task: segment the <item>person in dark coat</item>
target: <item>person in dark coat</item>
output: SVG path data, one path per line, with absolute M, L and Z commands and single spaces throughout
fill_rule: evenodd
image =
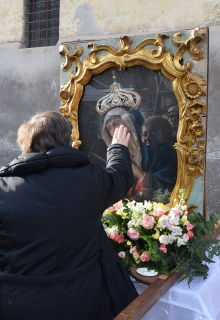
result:
M 129 152 L 127 147 L 129 138 L 124 127 L 116 130 L 112 145 L 107 150 L 107 166 L 105 170 L 98 165 L 90 163 L 88 157 L 77 150 L 70 147 L 72 126 L 67 119 L 55 112 L 46 112 L 32 118 L 29 122 L 22 125 L 18 132 L 18 142 L 22 149 L 23 154 L 6 166 L 0 169 L 0 320 L 111 320 L 133 300 L 137 297 L 137 293 L 128 275 L 111 245 L 102 226 L 101 219 L 104 210 L 124 197 L 133 183 L 133 176 Z

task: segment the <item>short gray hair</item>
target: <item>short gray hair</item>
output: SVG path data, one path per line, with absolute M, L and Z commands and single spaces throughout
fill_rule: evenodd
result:
M 21 125 L 18 130 L 18 137 L 17 141 L 22 150 L 22 154 L 33 152 L 46 152 L 50 150 L 60 146 L 71 145 L 71 138 L 72 126 L 70 122 L 64 117 L 60 114 L 56 112 L 52 111 L 48 111 L 34 116 L 27 122 Z

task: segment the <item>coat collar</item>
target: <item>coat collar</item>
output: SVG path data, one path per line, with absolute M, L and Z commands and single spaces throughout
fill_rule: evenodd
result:
M 90 162 L 88 157 L 86 155 L 75 149 L 67 146 L 61 146 L 51 150 L 46 153 L 30 153 L 21 155 L 10 163 L 0 169 L 0 176 L 17 176 L 24 175 L 39 171 L 47 168 L 48 167 L 57 167 L 64 168 L 83 165 L 87 164 Z

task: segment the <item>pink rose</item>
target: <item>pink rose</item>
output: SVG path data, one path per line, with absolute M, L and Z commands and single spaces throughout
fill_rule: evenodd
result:
M 188 215 L 188 211 L 185 211 L 184 214 L 186 217 Z
M 142 253 L 141 256 L 141 260 L 142 262 L 146 262 L 150 260 L 151 259 L 147 256 L 148 252 L 149 251 L 146 251 Z
M 123 243 L 124 235 L 119 235 L 115 237 L 114 240 L 115 241 L 119 243 Z
M 109 237 L 109 238 L 113 240 L 116 236 L 111 234 Z
M 161 235 L 159 238 L 160 243 L 164 245 L 167 245 L 169 242 L 169 237 L 166 235 Z
M 123 207 L 123 203 L 121 199 L 120 201 L 114 204 L 113 206 L 115 210 L 119 210 L 120 209 Z
M 193 225 L 189 223 L 187 225 L 187 229 L 188 231 L 194 228 L 194 225 Z
M 127 233 L 127 235 L 131 238 L 129 239 L 135 240 L 139 239 L 141 235 L 138 231 L 132 228 L 130 228 Z
M 174 217 L 179 217 L 180 214 L 177 208 L 175 208 L 175 207 L 171 209 L 170 212 L 171 213 L 172 213 L 176 216 Z
M 166 246 L 165 245 L 161 245 L 159 249 L 160 250 L 164 252 L 165 254 L 167 251 Z
M 119 252 L 118 256 L 122 259 L 126 258 L 125 257 L 125 253 L 126 252 L 123 251 Z
M 154 227 L 155 221 L 154 217 L 150 216 L 145 216 L 142 221 L 143 227 L 146 229 L 152 229 Z
M 192 231 L 190 230 L 188 230 L 188 234 L 189 238 L 193 237 L 194 235 Z

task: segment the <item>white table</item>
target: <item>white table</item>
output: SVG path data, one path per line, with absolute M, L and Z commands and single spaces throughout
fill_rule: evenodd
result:
M 219 258 L 215 257 L 213 260 L 217 262 L 209 265 L 209 277 L 204 281 L 202 277 L 195 278 L 191 284 L 189 289 L 186 281 L 174 284 L 172 287 L 154 306 L 142 319 L 145 320 L 220 320 L 220 273 Z M 148 286 L 136 282 L 135 286 L 139 294 Z

